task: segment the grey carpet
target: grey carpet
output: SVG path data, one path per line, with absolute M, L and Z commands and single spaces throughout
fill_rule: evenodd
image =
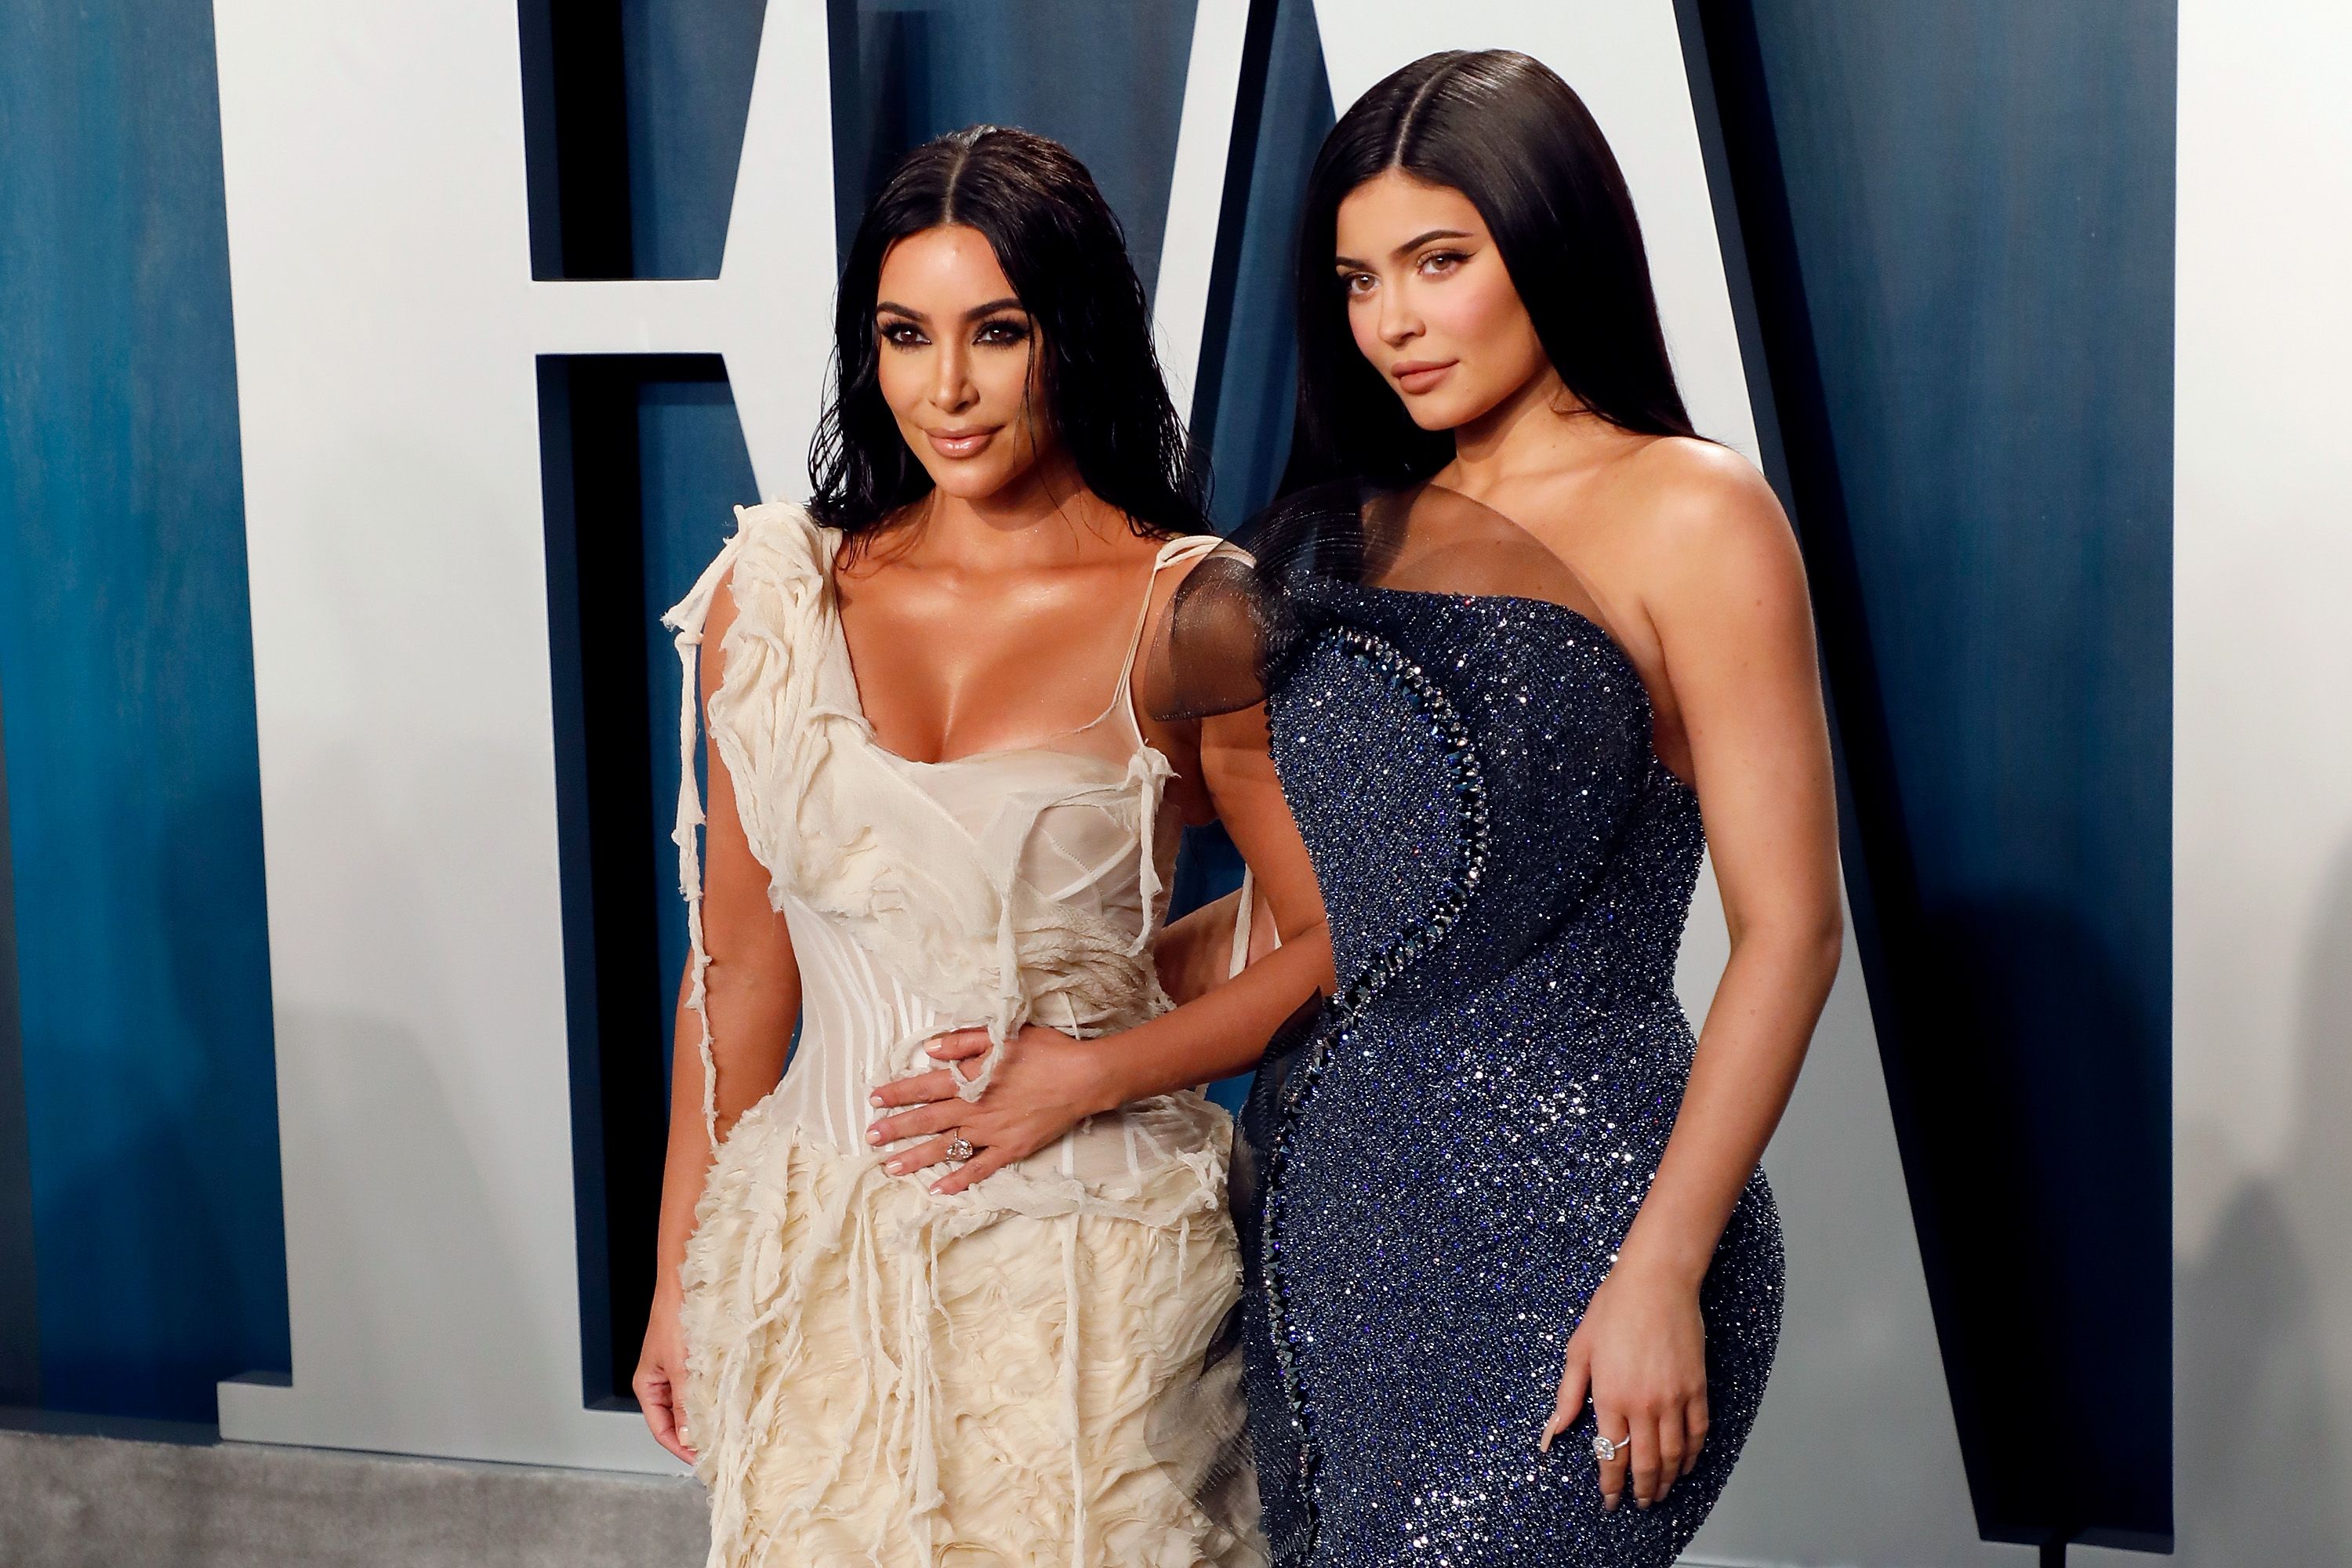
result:
M 703 1489 L 692 1479 L 236 1444 L 137 1441 L 110 1436 L 0 1430 L 0 1564 L 7 1568 L 700 1568 L 708 1545 Z

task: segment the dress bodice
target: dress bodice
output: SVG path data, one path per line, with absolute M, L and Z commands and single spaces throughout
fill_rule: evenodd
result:
M 1696 796 L 1655 754 L 1651 701 L 1636 666 L 1606 628 L 1590 586 L 1542 542 L 1478 502 L 1434 486 L 1387 495 L 1339 485 L 1296 498 L 1258 521 L 1249 539 L 1254 559 L 1214 562 L 1187 580 L 1172 606 L 1149 690 L 1155 707 L 1173 717 L 1267 701 L 1275 763 L 1323 887 L 1338 976 L 1380 993 L 1384 1008 L 1445 1003 L 1544 956 L 1557 1003 L 1631 991 L 1670 996 L 1673 965 L 1704 845 Z
M 1580 610 L 1543 598 L 1318 583 L 1301 585 L 1291 605 L 1299 645 L 1272 700 L 1275 759 L 1326 889 L 1337 973 L 1347 977 L 1383 964 L 1393 939 L 1449 900 L 1460 902 L 1459 922 L 1443 941 L 1415 944 L 1380 998 L 1384 1010 L 1440 1005 L 1492 984 L 1541 953 L 1558 1005 L 1609 1004 L 1632 992 L 1670 996 L 1675 959 L 1704 846 L 1696 796 L 1655 757 L 1650 702 L 1637 670 L 1607 632 Z M 1412 688 L 1416 671 L 1433 682 L 1451 713 L 1433 717 Z M 1349 724 L 1318 722 L 1314 710 L 1339 699 L 1353 710 Z M 1480 793 L 1475 803 L 1465 794 L 1464 758 L 1475 759 Z
M 698 1008 L 702 963 L 692 770 L 695 655 L 712 594 L 728 583 L 736 614 L 723 638 L 724 673 L 707 707 L 710 742 L 729 770 L 740 819 L 791 933 L 804 996 L 800 1037 L 785 1076 L 765 1111 L 839 1149 L 864 1151 L 871 1091 L 881 1083 L 933 1067 L 923 1045 L 950 1029 L 985 1027 L 999 1044 L 1030 1022 L 1087 1038 L 1136 1026 L 1169 1006 L 1153 968 L 1150 942 L 1164 905 L 1179 825 L 1159 809 L 1172 768 L 1141 734 L 1129 690 L 1133 650 L 1095 721 L 1024 744 L 936 763 L 907 760 L 880 745 L 864 712 L 839 616 L 832 568 L 841 535 L 816 524 L 803 507 L 773 503 L 738 510 L 739 529 L 686 600 L 670 613 L 687 672 L 682 763 L 688 782 L 677 827 L 697 972 L 689 994 Z M 1073 1197 L 1139 1183 L 1161 1162 L 1195 1155 L 1207 1141 L 1197 1096 L 1165 1096 L 1098 1119 L 984 1184 L 1004 1196 L 1026 1181 Z M 1162 547 L 1153 572 L 1210 553 L 1220 541 L 1188 537 Z M 992 1051 L 963 1084 L 966 1099 L 977 1099 L 997 1060 Z

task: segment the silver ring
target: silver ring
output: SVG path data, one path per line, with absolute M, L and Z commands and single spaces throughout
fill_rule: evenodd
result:
M 1592 1440 L 1591 1448 L 1596 1458 L 1604 1463 L 1612 1461 L 1622 1452 L 1631 1448 L 1631 1436 L 1630 1431 L 1627 1438 L 1613 1442 L 1606 1436 L 1596 1433 Z
M 951 1137 L 945 1149 L 945 1155 L 948 1160 L 961 1163 L 971 1160 L 975 1152 L 975 1148 L 960 1130 Z

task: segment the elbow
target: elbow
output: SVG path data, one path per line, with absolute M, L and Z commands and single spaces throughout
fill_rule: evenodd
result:
M 1832 898 L 1818 917 L 1812 940 L 1812 946 L 1822 988 L 1825 994 L 1843 961 L 1846 931 L 1844 916 L 1841 904 Z
M 1842 906 L 1833 896 L 1807 908 L 1788 910 L 1772 918 L 1742 921 L 1736 926 L 1732 950 L 1769 955 L 1769 962 L 1801 988 L 1825 996 L 1843 960 L 1845 926 Z
M 1845 923 L 1841 902 L 1832 896 L 1810 911 L 1793 933 L 1803 973 L 1820 994 L 1825 996 L 1843 959 L 1845 937 Z

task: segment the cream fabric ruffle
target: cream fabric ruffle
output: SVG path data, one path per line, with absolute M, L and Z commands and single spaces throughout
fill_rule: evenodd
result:
M 970 1568 L 1062 1563 L 1076 1568 L 1255 1568 L 1265 1563 L 1253 1473 L 1243 1464 L 1238 1356 L 1209 1357 L 1235 1300 L 1238 1252 L 1221 1192 L 1182 1163 L 1168 1165 L 1128 1197 L 1061 1213 L 1010 1214 L 971 1194 L 943 1202 L 881 1171 L 873 1156 L 838 1152 L 769 1118 L 763 1104 L 733 1128 L 709 1176 L 686 1265 L 687 1429 L 713 1500 L 712 1563 L 732 1568 L 828 1568 L 840 1564 Z

